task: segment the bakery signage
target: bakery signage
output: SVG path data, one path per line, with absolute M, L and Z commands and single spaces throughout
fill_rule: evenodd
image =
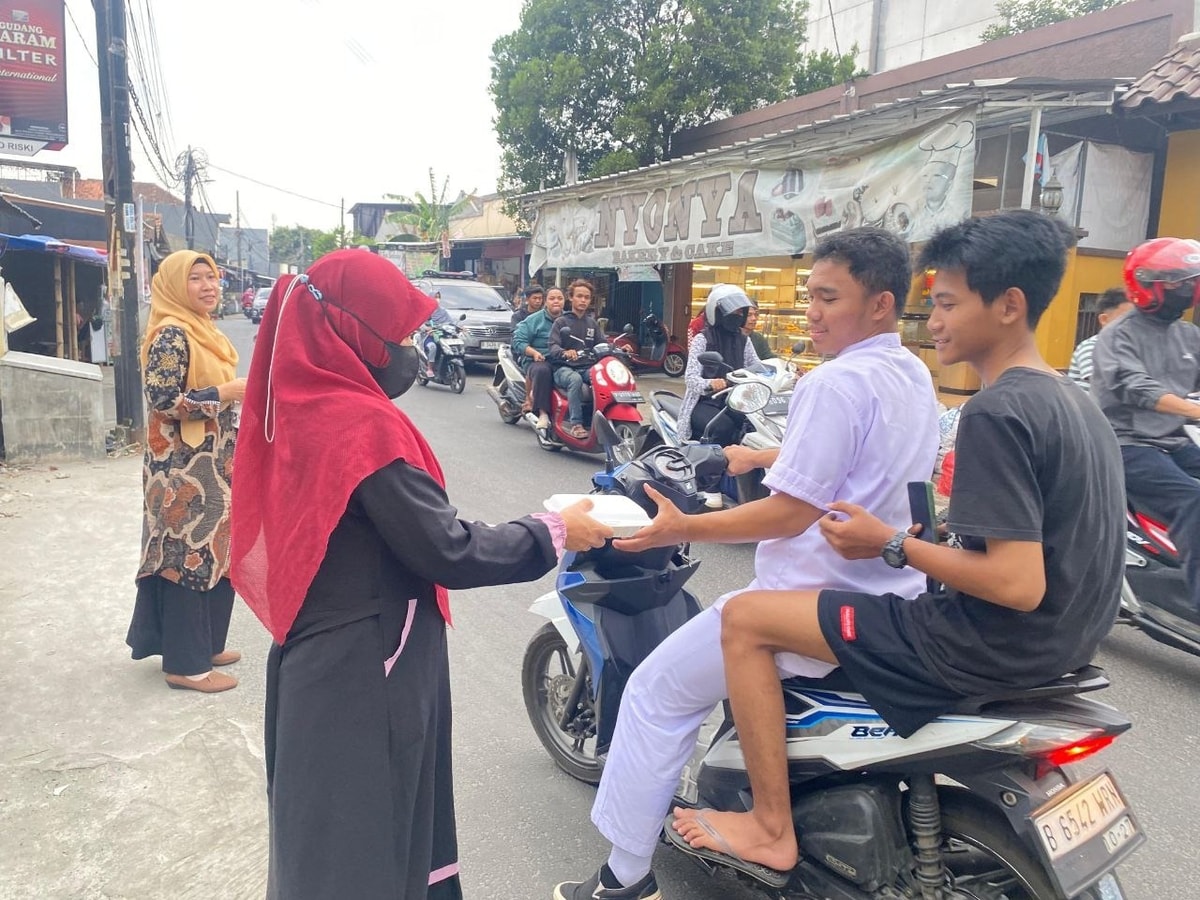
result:
M 973 110 L 942 119 L 920 130 L 871 145 L 854 156 L 803 154 L 783 168 L 716 169 L 698 172 L 685 180 L 669 180 L 660 187 L 597 194 L 587 198 L 548 202 L 539 208 L 534 227 L 530 273 L 550 267 L 607 267 L 802 254 L 827 234 L 863 224 L 886 228 L 913 242 L 925 241 L 935 230 L 969 216 L 971 211 L 975 129 Z

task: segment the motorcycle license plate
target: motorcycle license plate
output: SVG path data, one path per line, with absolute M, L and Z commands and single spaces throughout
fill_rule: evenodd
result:
M 612 395 L 614 401 L 618 402 L 639 404 L 644 402 L 644 398 L 639 391 L 615 391 Z
M 1076 786 L 1064 797 L 1056 799 L 1033 814 L 1030 819 L 1053 872 L 1067 896 L 1073 896 L 1093 881 L 1097 874 L 1109 870 L 1144 841 L 1144 836 L 1112 775 L 1106 772 Z
M 495 341 L 482 341 L 480 345 L 483 350 L 497 350 L 504 345 L 503 342 Z
M 463 346 L 463 341 L 456 339 L 447 339 L 442 341 L 442 345 L 444 349 L 450 352 L 460 351 Z

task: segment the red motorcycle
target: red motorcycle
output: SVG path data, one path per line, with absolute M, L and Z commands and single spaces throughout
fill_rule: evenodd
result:
M 600 442 L 593 420 L 595 412 L 602 413 L 616 433 L 619 442 L 613 448 L 614 459 L 619 463 L 628 462 L 637 456 L 646 430 L 637 406 L 645 401 L 638 389 L 635 378 L 627 364 L 628 354 L 613 345 L 602 343 L 589 350 L 580 352 L 571 368 L 590 370 L 591 386 L 585 382 L 583 395 L 584 419 L 589 425 L 588 435 L 582 439 L 572 436 L 567 428 L 568 400 L 565 392 L 555 384 L 551 397 L 550 427 L 544 431 L 535 428 L 534 432 L 540 446 L 547 451 L 558 451 L 565 448 L 587 453 L 602 453 L 606 450 Z
M 679 377 L 685 372 L 687 349 L 671 337 L 658 317 L 652 314 L 644 318 L 638 330 L 631 324 L 625 324 L 623 333 L 614 340 L 614 345 L 628 353 L 630 364 L 641 369 L 660 369 L 672 377 Z

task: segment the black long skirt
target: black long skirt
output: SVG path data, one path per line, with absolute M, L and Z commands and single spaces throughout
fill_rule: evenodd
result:
M 210 591 L 195 591 L 154 574 L 138 580 L 135 607 L 126 638 L 133 660 L 161 654 L 163 672 L 176 675 L 200 675 L 212 670 L 212 657 L 224 651 L 234 600 L 234 591 L 229 578 L 222 578 Z
M 451 766 L 451 708 L 445 624 L 432 598 L 384 604 L 381 613 L 273 646 L 268 659 L 265 735 L 270 834 L 270 856 L 267 897 L 273 900 L 324 900 L 331 897 L 382 900 L 461 900 Z

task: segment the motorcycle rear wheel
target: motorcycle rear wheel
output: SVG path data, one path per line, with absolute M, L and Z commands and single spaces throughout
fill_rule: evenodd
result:
M 639 452 L 638 441 L 640 429 L 631 423 L 627 422 L 622 422 L 614 424 L 614 430 L 618 438 L 618 443 L 613 449 L 614 460 L 619 464 L 627 463 L 636 458 Z
M 962 900 L 1056 900 L 1059 896 L 1041 862 L 1032 851 L 1022 843 L 1003 816 L 960 791 L 941 789 L 939 793 L 943 831 L 943 860 L 953 876 L 956 892 L 947 895 Z M 1077 896 L 1074 900 L 1100 900 L 1100 893 L 1094 887 Z
M 448 379 L 448 383 L 452 391 L 457 394 L 461 394 L 465 388 L 466 382 L 464 367 L 460 364 L 452 363 L 449 368 Z
M 672 352 L 667 354 L 663 361 L 663 370 L 669 377 L 679 377 L 683 375 L 686 367 L 686 359 L 684 355 L 676 352 Z
M 514 425 L 520 420 L 521 416 L 520 410 L 509 400 L 503 399 L 498 406 L 498 411 L 501 418 L 504 423 L 510 425 Z
M 560 725 L 563 708 L 568 699 L 578 671 L 587 672 L 587 659 L 581 654 L 572 652 L 553 623 L 547 622 L 534 636 L 527 647 L 522 666 L 522 689 L 527 713 L 535 733 L 557 766 L 570 776 L 590 785 L 599 784 L 602 766 L 596 756 L 595 717 L 592 705 L 590 674 L 586 674 L 587 688 L 570 723 L 571 731 L 564 730 Z

